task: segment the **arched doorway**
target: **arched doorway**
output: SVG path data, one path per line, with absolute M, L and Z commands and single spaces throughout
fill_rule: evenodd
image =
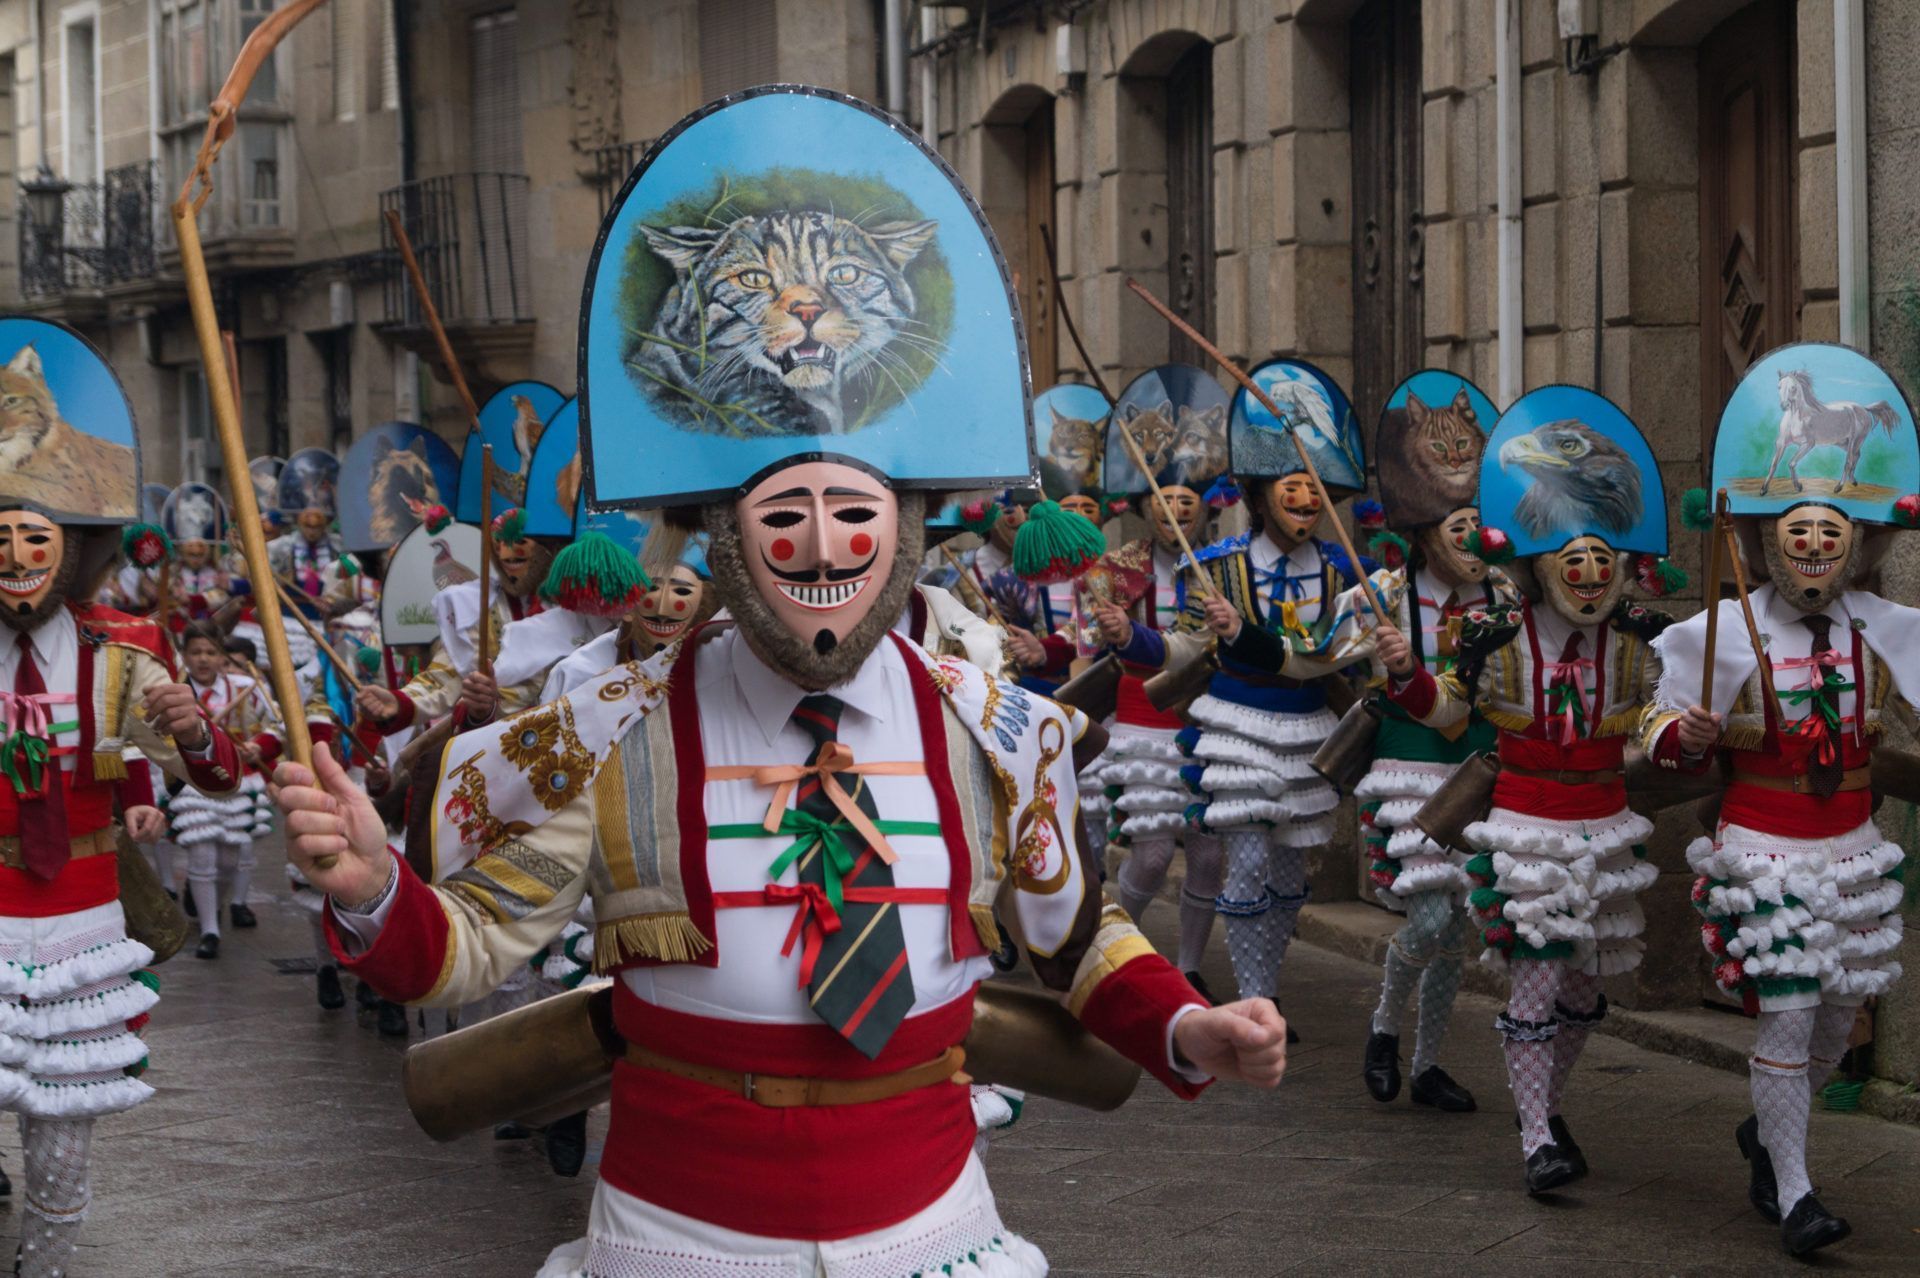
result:
M 1354 15 L 1349 25 L 1352 179 L 1353 372 L 1352 401 L 1369 428 L 1394 386 L 1424 364 L 1423 268 L 1424 252 L 1421 207 L 1422 68 L 1420 0 L 1369 0 Z
M 1032 85 L 1024 85 L 1005 93 L 983 120 L 983 201 L 1013 274 L 1027 336 L 1034 390 L 1046 389 L 1058 380 L 1059 361 L 1057 323 L 1043 228 L 1051 233 L 1055 206 L 1055 138 L 1053 97 Z
M 1124 176 L 1139 183 L 1128 201 L 1139 201 L 1137 241 L 1123 244 L 1123 251 L 1137 259 L 1133 266 L 1123 260 L 1122 268 L 1162 278 L 1165 298 L 1174 311 L 1201 333 L 1212 336 L 1214 312 L 1212 44 L 1192 33 L 1169 31 L 1146 42 L 1128 60 L 1121 73 L 1122 110 L 1121 165 Z M 1166 359 L 1203 365 L 1210 363 L 1192 342 L 1169 328 L 1164 355 L 1158 348 L 1122 352 L 1122 364 L 1151 365 Z

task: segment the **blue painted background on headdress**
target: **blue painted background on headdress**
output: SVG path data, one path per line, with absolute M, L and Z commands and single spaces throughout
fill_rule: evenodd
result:
M 1283 424 L 1242 386 L 1233 397 L 1230 430 L 1231 470 L 1239 478 L 1276 478 L 1304 470 L 1297 442 L 1304 443 L 1322 480 L 1329 489 L 1357 492 L 1366 486 L 1364 447 L 1346 391 L 1329 374 L 1303 361 L 1282 359 L 1267 362 L 1252 369 L 1250 376 L 1289 418 Z
M 493 446 L 495 467 L 510 489 L 524 475 L 531 458 L 523 458 L 515 439 L 517 422 L 523 435 L 532 428 L 528 422 L 543 426 L 568 399 L 559 391 L 544 382 L 522 381 L 504 387 L 482 404 L 479 415 L 480 432 L 470 432 L 460 460 L 459 503 L 454 513 L 459 521 L 479 524 L 482 511 L 482 442 Z M 509 496 L 496 486 L 492 510 L 497 516 L 504 508 L 521 504 L 518 496 Z
M 1482 523 L 1507 533 L 1520 556 L 1554 552 L 1581 535 L 1599 536 L 1617 550 L 1664 555 L 1668 547 L 1667 515 L 1663 483 L 1650 446 L 1633 422 L 1613 402 L 1585 388 L 1558 385 L 1539 388 L 1522 397 L 1501 416 L 1482 461 L 1479 498 Z

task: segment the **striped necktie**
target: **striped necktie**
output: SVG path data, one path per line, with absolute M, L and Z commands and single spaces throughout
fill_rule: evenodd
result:
M 862 902 L 847 900 L 838 912 L 840 926 L 826 935 L 809 984 L 809 1000 L 817 1015 L 869 1058 L 876 1058 L 913 1005 L 915 997 L 898 904 L 892 901 Z M 847 887 L 892 888 L 893 870 L 868 847 L 823 791 L 818 776 L 808 776 L 797 786 L 796 811 L 834 826 L 854 851 L 854 867 L 842 880 Z M 836 740 L 844 703 L 827 693 L 803 697 L 790 720 L 810 737 L 815 760 Z M 829 849 L 819 842 L 796 863 L 800 884 L 825 888 Z M 854 803 L 870 817 L 878 819 L 871 793 L 863 778 L 848 777 Z

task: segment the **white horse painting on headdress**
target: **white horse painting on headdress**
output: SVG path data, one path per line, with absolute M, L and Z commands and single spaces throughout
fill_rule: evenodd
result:
M 1822 403 L 1814 393 L 1811 373 L 1805 370 L 1780 370 L 1779 389 L 1782 412 L 1772 462 L 1760 493 L 1766 496 L 1784 457 L 1795 493 L 1806 491 L 1797 467 L 1816 448 L 1830 446 L 1845 449 L 1844 467 L 1836 491 L 1843 491 L 1856 485 L 1856 472 L 1866 440 L 1875 426 L 1882 426 L 1892 438 L 1898 419 L 1897 411 L 1886 400 L 1866 405 L 1842 401 Z

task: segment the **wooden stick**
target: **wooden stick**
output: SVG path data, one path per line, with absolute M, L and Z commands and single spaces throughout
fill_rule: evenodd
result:
M 981 603 L 989 620 L 1007 629 L 1011 628 L 979 583 L 974 580 L 968 570 L 947 545 L 943 544 L 938 549 Z
M 251 660 L 242 656 L 237 658 L 245 669 L 249 677 L 253 678 L 256 682 L 257 687 L 263 689 L 269 686 L 266 678 Z M 278 709 L 272 704 L 271 699 L 267 699 L 267 708 L 269 713 L 284 723 L 284 717 L 280 715 Z
M 1126 282 L 1128 288 L 1144 300 L 1234 378 L 1292 434 L 1305 471 L 1329 516 L 1336 537 L 1365 593 L 1379 623 L 1388 623 L 1390 615 L 1384 607 L 1371 579 L 1365 571 L 1344 524 L 1334 510 L 1334 503 L 1319 474 L 1308 448 L 1301 444 L 1289 418 L 1248 374 L 1138 282 L 1130 278 Z
M 1115 400 L 1081 338 L 1066 302 L 1060 281 L 1053 240 L 1048 226 L 1043 224 L 1039 227 L 1047 260 L 1050 285 L 1058 314 L 1069 335 L 1094 386 L 1112 407 Z
M 1763 719 L 1770 722 L 1777 706 L 1772 668 L 1751 606 L 1743 563 L 1730 519 L 1722 526 L 1721 533 L 1726 545 L 1727 557 L 1731 565 L 1746 627 L 1756 657 L 1763 698 L 1762 711 Z
M 365 688 L 350 669 L 349 665 L 331 646 L 321 631 L 299 611 L 298 607 L 283 585 L 275 578 L 275 584 L 284 605 L 314 641 L 316 645 L 356 694 Z
M 171 569 L 171 555 L 163 558 L 158 568 L 156 583 L 155 617 L 168 643 L 172 644 L 172 634 L 168 621 L 168 616 L 172 610 L 170 585 Z
M 482 442 L 482 525 L 483 544 L 478 583 L 480 605 L 477 640 L 476 664 L 477 672 L 492 677 L 492 656 L 491 564 L 495 552 L 491 529 L 494 462 L 492 458 L 492 445 Z M 530 460 L 526 464 L 531 472 Z
M 1143 451 L 1126 423 L 1116 416 L 1109 419 L 1110 429 L 1117 429 L 1134 463 L 1141 472 L 1169 527 L 1173 531 L 1190 569 L 1206 596 L 1213 597 L 1218 594 L 1210 577 L 1202 568 L 1148 462 Z
M 1725 541 L 1726 513 L 1728 505 L 1728 490 L 1720 489 L 1716 496 L 1716 506 L 1708 547 L 1708 562 L 1704 601 L 1707 612 L 1705 628 L 1702 686 L 1700 705 L 1711 714 L 1714 688 L 1718 621 Z

